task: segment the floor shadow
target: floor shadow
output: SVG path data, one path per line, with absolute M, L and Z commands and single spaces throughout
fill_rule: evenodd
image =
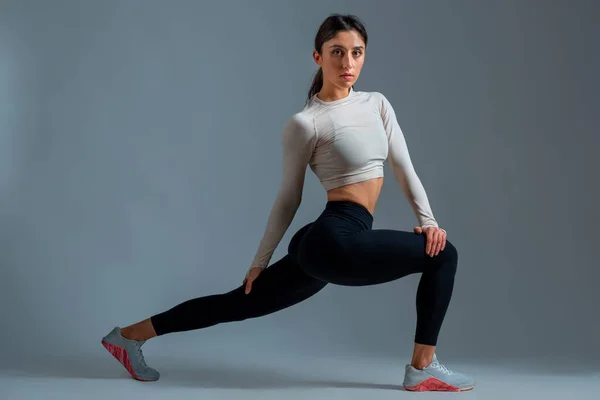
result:
M 256 366 L 218 365 L 203 365 L 196 363 L 192 364 L 184 360 L 163 362 L 154 359 L 154 366 L 160 367 L 161 377 L 157 382 L 139 383 L 144 384 L 179 387 L 192 387 L 212 389 L 271 389 L 294 388 L 352 388 L 359 389 L 404 390 L 401 384 L 402 375 L 398 377 L 399 382 L 395 384 L 350 381 L 304 376 L 271 368 Z M 116 360 L 88 360 L 66 359 L 57 359 L 0 367 L 2 373 L 21 378 L 25 377 L 66 379 L 131 380 L 130 376 Z

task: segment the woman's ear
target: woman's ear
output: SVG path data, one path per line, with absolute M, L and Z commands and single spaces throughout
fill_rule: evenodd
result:
M 315 62 L 319 67 L 322 67 L 322 58 L 320 54 L 315 50 L 314 49 L 312 54 Z

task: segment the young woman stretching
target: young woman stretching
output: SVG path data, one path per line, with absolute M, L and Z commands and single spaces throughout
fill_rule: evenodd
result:
M 314 60 L 320 67 L 309 93 L 305 107 L 290 118 L 283 131 L 283 161 L 282 182 L 256 255 L 241 286 L 229 292 L 192 299 L 123 329 L 116 327 L 101 341 L 107 350 L 121 362 L 135 380 L 152 381 L 159 379 L 159 373 L 145 364 L 141 349 L 144 342 L 156 336 L 204 328 L 218 324 L 263 316 L 289 307 L 313 296 L 328 284 L 352 286 L 374 285 L 395 280 L 414 273 L 421 273 L 416 299 L 417 320 L 412 361 L 405 367 L 404 388 L 414 391 L 462 391 L 474 388 L 474 380 L 466 375 L 450 371 L 436 360 L 435 346 L 452 295 L 458 260 L 457 250 L 446 238 L 446 232 L 438 226 L 430 207 L 426 193 L 412 165 L 406 142 L 391 105 L 382 93 L 355 91 L 353 87 L 364 63 L 368 37 L 362 22 L 354 16 L 336 14 L 329 17 L 322 23 L 315 39 Z M 374 210 L 383 182 L 383 166 L 385 159 L 389 162 L 395 178 L 402 188 L 420 224 L 411 232 L 372 228 Z M 272 255 L 290 224 L 301 202 L 307 164 L 312 169 L 327 192 L 327 202 L 319 217 L 299 230 L 290 241 L 287 255 L 268 266 Z

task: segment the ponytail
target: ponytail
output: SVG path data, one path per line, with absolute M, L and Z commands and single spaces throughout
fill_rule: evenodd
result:
M 307 102 L 316 94 L 320 91 L 323 85 L 323 72 L 322 68 L 319 68 L 314 77 L 313 80 L 312 84 L 309 90 L 307 98 Z

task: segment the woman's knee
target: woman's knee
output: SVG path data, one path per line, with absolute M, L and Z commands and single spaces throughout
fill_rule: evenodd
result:
M 440 252 L 437 257 L 439 260 L 445 264 L 448 263 L 454 265 L 455 268 L 458 263 L 458 252 L 456 247 L 450 241 L 446 240 L 446 243 L 443 251 Z

